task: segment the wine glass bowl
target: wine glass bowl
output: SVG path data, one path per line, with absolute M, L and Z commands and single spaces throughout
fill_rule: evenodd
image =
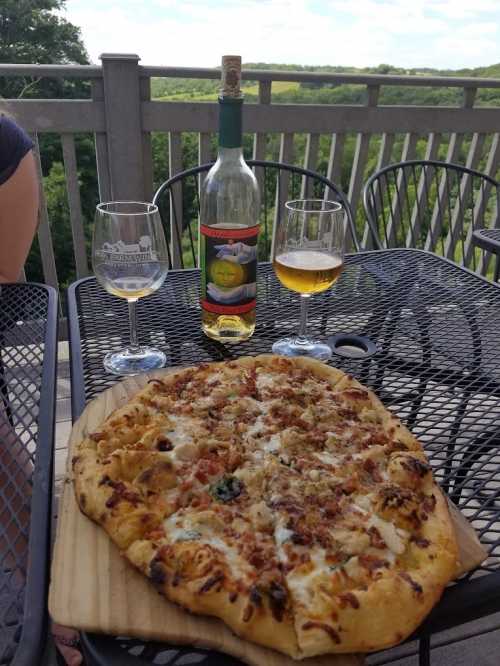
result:
M 343 268 L 345 229 L 345 219 L 343 207 L 339 203 L 320 199 L 305 199 L 286 202 L 284 215 L 275 232 L 272 256 L 274 272 L 283 286 L 301 295 L 301 323 L 298 335 L 275 342 L 272 348 L 274 353 L 290 356 L 302 355 L 328 361 L 332 354 L 331 348 L 326 344 L 313 339 L 307 335 L 307 310 L 310 296 L 327 290 L 336 282 Z
M 107 354 L 104 359 L 104 365 L 107 371 L 115 374 L 128 375 L 165 366 L 166 358 L 163 352 L 152 347 L 140 346 L 137 339 L 136 306 L 137 300 L 156 291 L 164 281 L 168 270 L 168 258 L 166 242 L 157 206 L 151 203 L 120 201 L 99 204 L 96 209 L 92 248 L 92 264 L 97 280 L 108 293 L 126 299 L 129 307 L 130 345 L 125 349 Z

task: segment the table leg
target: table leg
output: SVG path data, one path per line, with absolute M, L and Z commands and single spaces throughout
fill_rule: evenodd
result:
M 419 639 L 419 666 L 430 666 L 431 662 L 430 661 L 430 636 L 426 635 Z

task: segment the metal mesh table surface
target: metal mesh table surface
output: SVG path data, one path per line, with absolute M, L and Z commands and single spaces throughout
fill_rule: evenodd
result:
M 55 408 L 57 337 L 57 297 L 53 288 L 35 284 L 0 285 L 0 652 L 0 663 L 31 666 L 37 662 L 42 650 L 47 617 L 46 600 L 48 577 L 53 438 Z
M 436 255 L 412 249 L 396 249 L 348 255 L 343 273 L 334 288 L 312 298 L 309 309 L 310 331 L 324 339 L 342 332 L 364 335 L 376 344 L 378 351 L 370 358 L 350 359 L 335 355 L 330 363 L 355 376 L 379 395 L 387 407 L 399 415 L 424 445 L 438 481 L 475 527 L 490 554 L 485 564 L 459 584 L 462 590 L 474 589 L 472 578 L 487 575 L 500 591 L 500 346 L 497 339 L 500 320 L 500 289 L 490 282 Z M 299 330 L 299 296 L 281 287 L 270 265 L 259 265 L 257 327 L 252 339 L 237 345 L 225 345 L 209 340 L 200 330 L 199 277 L 198 270 L 172 271 L 160 291 L 138 303 L 139 341 L 156 345 L 167 353 L 168 365 L 183 365 L 268 352 L 274 340 Z M 73 403 L 73 417 L 77 418 L 86 402 L 118 380 L 103 370 L 103 355 L 128 343 L 127 303 L 104 292 L 92 277 L 73 284 L 69 294 Z

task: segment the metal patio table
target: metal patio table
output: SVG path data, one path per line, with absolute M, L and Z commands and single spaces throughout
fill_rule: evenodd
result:
M 495 264 L 494 281 L 498 281 L 500 272 L 500 229 L 496 228 L 491 229 L 476 229 L 472 234 L 472 239 L 475 244 L 482 249 L 495 254 L 496 255 Z
M 48 615 L 47 611 L 48 571 L 50 546 L 56 380 L 58 310 L 56 293 L 53 288 L 39 284 L 2 284 L 0 288 L 0 580 L 0 665 L 35 666 L 39 664 L 45 645 Z
M 331 363 L 352 374 L 375 391 L 389 408 L 399 415 L 423 443 L 441 485 L 472 523 L 489 552 L 489 559 L 478 569 L 447 589 L 441 601 L 415 635 L 420 638 L 420 665 L 430 664 L 430 634 L 500 610 L 500 346 L 497 341 L 500 322 L 500 287 L 441 257 L 414 249 L 394 249 L 348 255 L 343 273 L 335 287 L 310 299 L 310 330 L 337 348 Z M 274 340 L 298 330 L 299 296 L 281 287 L 269 264 L 261 264 L 258 273 L 257 329 L 250 340 L 233 346 L 211 341 L 200 331 L 199 272 L 195 269 L 170 272 L 161 290 L 138 303 L 138 313 L 140 342 L 156 345 L 166 352 L 170 367 L 268 352 Z M 85 278 L 70 286 L 68 299 L 71 348 L 72 412 L 76 420 L 87 402 L 118 380 L 103 370 L 103 355 L 128 343 L 127 302 L 106 294 L 93 278 Z M 85 635 L 82 641 L 94 664 L 149 664 L 151 655 L 163 650 L 162 664 L 185 663 L 176 659 L 187 651 L 138 641 Z M 211 652 L 202 663 L 220 666 L 236 661 Z M 129 656 L 128 649 L 141 658 Z

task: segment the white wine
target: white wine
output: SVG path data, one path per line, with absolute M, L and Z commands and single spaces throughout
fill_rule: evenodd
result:
M 116 296 L 130 300 L 137 299 L 147 296 L 155 292 L 160 285 L 151 282 L 142 278 L 132 278 L 131 280 L 127 279 L 122 282 L 120 280 L 116 280 L 104 284 L 104 281 L 101 281 L 104 285 L 105 290 L 109 293 Z
M 138 265 L 134 265 L 133 263 L 121 265 L 115 264 L 96 264 L 94 268 L 96 276 L 98 280 L 108 293 L 123 298 L 131 300 L 135 300 L 154 293 L 162 284 L 167 270 L 167 266 L 161 262 L 156 261 Z
M 209 171 L 202 187 L 200 226 L 200 250 L 202 329 L 207 336 L 223 342 L 238 342 L 249 338 L 255 330 L 257 251 L 258 232 L 259 192 L 255 176 L 243 159 L 242 144 L 242 97 L 240 89 L 241 71 L 241 58 L 237 56 L 224 56 L 222 60 L 222 90 L 219 99 L 219 147 L 217 161 Z
M 211 338 L 226 342 L 237 342 L 245 340 L 251 337 L 255 329 L 255 307 L 247 313 L 238 315 L 226 315 L 214 314 L 204 311 L 202 315 L 202 325 L 204 333 Z
M 341 257 L 312 250 L 297 250 L 295 251 L 288 251 L 277 255 L 274 260 L 273 267 L 277 277 L 286 288 L 302 294 L 312 294 L 324 291 L 333 285 L 342 271 L 343 262 Z

